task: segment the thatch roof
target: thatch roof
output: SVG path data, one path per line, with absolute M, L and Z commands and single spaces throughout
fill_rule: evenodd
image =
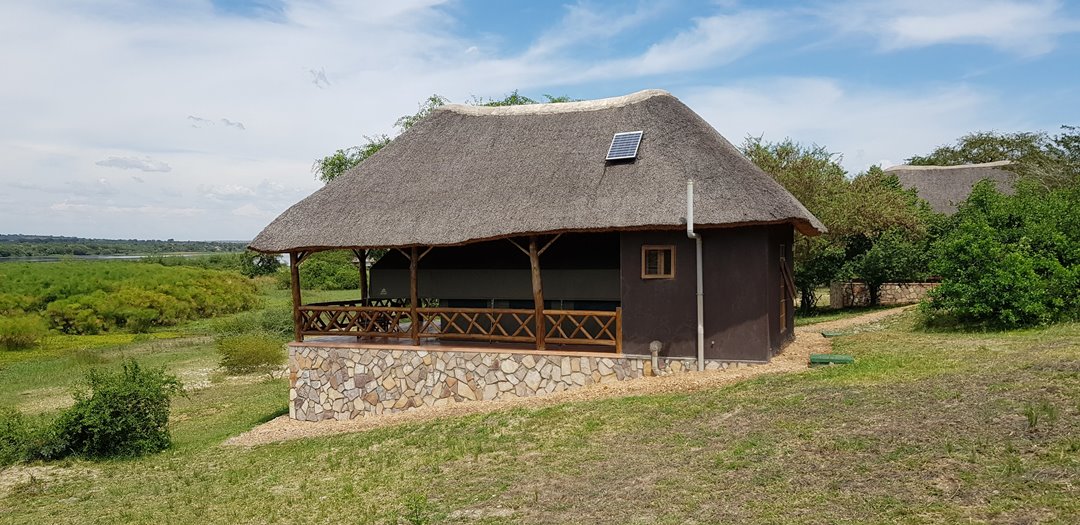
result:
M 250 248 L 267 253 L 309 249 L 452 245 L 524 234 L 631 229 L 676 229 L 685 227 L 687 179 L 695 179 L 695 222 L 699 227 L 791 223 L 810 236 L 825 229 L 795 198 L 753 164 L 697 114 L 667 92 L 652 90 L 615 98 L 581 102 L 503 107 L 444 106 L 409 129 L 372 157 L 285 211 L 253 240 Z M 644 130 L 637 160 L 605 162 L 605 155 L 615 132 Z
M 935 211 L 949 214 L 957 212 L 957 205 L 966 200 L 975 184 L 984 179 L 992 180 L 999 191 L 1009 194 L 1013 193 L 1013 184 L 1016 174 L 1004 168 L 1011 161 L 999 161 L 986 163 L 949 166 L 927 166 L 901 165 L 888 168 L 886 172 L 897 175 L 902 186 L 909 189 L 915 189 L 921 198 L 925 199 Z

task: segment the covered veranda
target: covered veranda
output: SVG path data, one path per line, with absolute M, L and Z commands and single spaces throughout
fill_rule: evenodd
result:
M 521 267 L 525 268 L 526 260 L 531 282 L 532 308 L 452 307 L 445 298 L 425 296 L 419 285 L 419 273 L 423 259 L 441 247 L 415 246 L 390 248 L 406 258 L 408 265 L 408 298 L 371 298 L 367 260 L 370 250 L 352 249 L 359 267 L 359 299 L 304 304 L 299 267 L 314 251 L 289 251 L 295 340 L 349 346 L 390 348 L 467 350 L 471 349 L 544 352 L 548 351 L 601 353 L 618 355 L 622 353 L 622 310 L 620 305 L 609 310 L 553 308 L 550 298 L 546 301 L 541 270 L 541 258 L 563 235 L 555 234 L 507 238 L 498 242 L 508 243 L 523 254 Z

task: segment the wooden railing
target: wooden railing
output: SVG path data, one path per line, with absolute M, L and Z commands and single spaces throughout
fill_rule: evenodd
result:
M 302 335 L 352 335 L 360 337 L 393 338 L 410 336 L 410 309 L 406 307 L 386 307 L 319 304 L 300 306 L 300 331 Z
M 534 344 L 538 342 L 534 309 L 465 308 L 421 307 L 416 309 L 419 337 L 431 339 Z M 322 303 L 301 306 L 299 310 L 300 334 L 304 336 L 346 336 L 407 339 L 413 336 L 411 310 L 408 306 L 363 306 L 351 302 L 335 304 Z M 621 351 L 621 307 L 613 311 L 560 310 L 543 310 L 544 324 L 544 341 L 553 344 L 613 347 L 617 353 Z

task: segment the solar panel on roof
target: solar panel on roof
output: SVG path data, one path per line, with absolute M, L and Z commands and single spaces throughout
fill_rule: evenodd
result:
M 614 136 L 605 160 L 612 160 L 631 159 L 636 158 L 643 131 L 635 131 L 633 132 L 626 132 L 616 133 Z

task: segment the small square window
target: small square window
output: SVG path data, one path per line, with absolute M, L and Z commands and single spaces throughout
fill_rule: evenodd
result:
M 675 248 L 671 245 L 660 246 L 656 245 L 644 245 L 642 248 L 642 279 L 674 279 L 675 257 Z

